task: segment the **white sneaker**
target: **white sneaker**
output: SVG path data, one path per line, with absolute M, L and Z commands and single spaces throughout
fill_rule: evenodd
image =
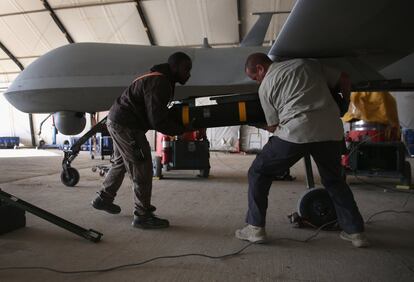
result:
M 235 237 L 241 240 L 244 240 L 249 241 L 255 243 L 264 243 L 266 240 L 266 235 L 265 228 L 263 227 L 259 227 L 251 225 L 248 225 L 243 228 L 235 231 Z
M 354 246 L 358 248 L 371 246 L 370 245 L 370 243 L 365 234 L 366 233 L 359 233 L 349 234 L 343 231 L 340 234 L 340 238 L 347 241 L 351 241 L 353 245 Z

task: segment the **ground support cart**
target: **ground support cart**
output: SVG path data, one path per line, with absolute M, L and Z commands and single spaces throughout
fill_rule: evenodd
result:
M 153 174 L 155 178 L 163 178 L 163 171 L 176 170 L 199 170 L 199 176 L 205 178 L 209 176 L 210 169 L 209 156 L 209 142 L 206 136 L 206 129 L 200 129 L 196 131 L 187 132 L 181 135 L 172 137 L 172 136 L 165 135 L 157 132 L 156 152 L 153 161 Z

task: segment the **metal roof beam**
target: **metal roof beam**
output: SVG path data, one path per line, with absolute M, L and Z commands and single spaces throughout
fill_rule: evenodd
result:
M 0 72 L 0 75 L 7 75 L 16 74 L 20 74 L 20 71 L 14 71 L 6 72 L 8 71 L 4 72 Z
M 155 45 L 155 42 L 148 24 L 148 22 L 143 11 L 140 2 L 143 0 L 135 0 L 136 5 L 137 9 L 138 12 L 142 22 L 144 26 L 144 28 L 147 34 L 149 41 L 151 45 Z
M 6 46 L 4 46 L 0 41 L 0 47 L 10 58 L 10 59 L 14 61 L 14 62 L 19 68 L 22 72 L 24 69 L 24 67 L 18 59 L 8 50 Z M 29 120 L 29 124 L 31 135 L 31 140 L 32 146 L 35 146 L 35 139 L 33 123 L 33 117 L 31 113 L 28 114 Z M 1 89 L 7 90 L 2 87 Z M 8 73 L 6 74 L 12 74 L 10 73 L 12 72 Z
M 66 6 L 57 7 L 53 8 L 54 11 L 70 9 L 83 8 L 101 6 L 130 3 L 135 3 L 135 0 L 124 0 L 126 1 L 107 2 L 95 3 Z M 46 12 L 50 10 L 46 9 L 36 9 L 38 10 L 33 10 L 18 12 L 2 14 L 0 14 L 0 17 L 14 16 L 19 15 L 30 14 L 35 13 Z
M 20 61 L 9 51 L 7 47 L 2 44 L 2 42 L 0 42 L 0 47 L 8 56 L 19 68 L 20 70 L 24 70 L 24 67 Z
M 65 27 L 56 14 L 52 8 L 49 4 L 47 0 L 41 0 L 41 1 L 45 7 L 49 12 L 52 18 L 56 24 L 65 36 L 67 39 L 69 43 L 74 43 L 74 41 L 73 39 Z
M 35 59 L 40 57 L 40 55 L 36 55 L 32 56 L 22 56 L 17 58 L 18 57 L 15 57 L 19 60 L 22 59 Z M 0 58 L 0 61 L 7 60 L 11 59 L 9 58 Z
M 238 22 L 238 26 L 239 40 L 239 44 L 242 40 L 242 24 L 241 7 L 241 0 L 237 0 L 237 8 Z
M 123 1 L 104 2 L 94 3 L 90 3 L 74 5 L 67 6 L 55 7 L 54 10 L 75 9 L 73 8 L 85 8 L 90 7 L 103 6 L 120 4 L 133 3 L 136 1 L 132 0 L 125 0 Z

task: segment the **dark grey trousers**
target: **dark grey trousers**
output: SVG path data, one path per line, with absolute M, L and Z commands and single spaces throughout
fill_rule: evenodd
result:
M 268 196 L 274 175 L 279 172 L 283 172 L 292 166 L 306 154 L 310 154 L 313 158 L 318 168 L 322 183 L 327 190 L 334 204 L 338 218 L 339 224 L 344 231 L 350 234 L 364 231 L 364 223 L 353 196 L 352 192 L 342 176 L 342 168 L 340 161 L 343 145 L 342 141 L 332 141 L 298 144 L 285 141 L 277 137 L 271 137 L 260 153 L 253 162 L 248 172 L 249 189 L 248 192 L 248 210 L 246 218 L 246 223 L 256 226 L 264 227 L 266 222 L 266 213 L 268 205 Z
M 128 172 L 133 184 L 135 207 L 136 214 L 144 214 L 150 210 L 152 189 L 152 163 L 150 146 L 143 131 L 128 128 L 107 120 L 107 127 L 113 141 L 113 148 L 114 150 L 111 169 L 109 171 L 103 183 L 103 187 L 100 192 L 100 196 L 107 200 L 113 201 L 123 181 L 125 173 Z

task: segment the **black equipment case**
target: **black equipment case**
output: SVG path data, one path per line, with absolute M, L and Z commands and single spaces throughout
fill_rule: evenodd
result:
M 26 226 L 26 222 L 25 211 L 14 206 L 10 205 L 6 203 L 2 200 L 0 200 L 0 234 L 2 234 L 7 233 L 12 231 Z

